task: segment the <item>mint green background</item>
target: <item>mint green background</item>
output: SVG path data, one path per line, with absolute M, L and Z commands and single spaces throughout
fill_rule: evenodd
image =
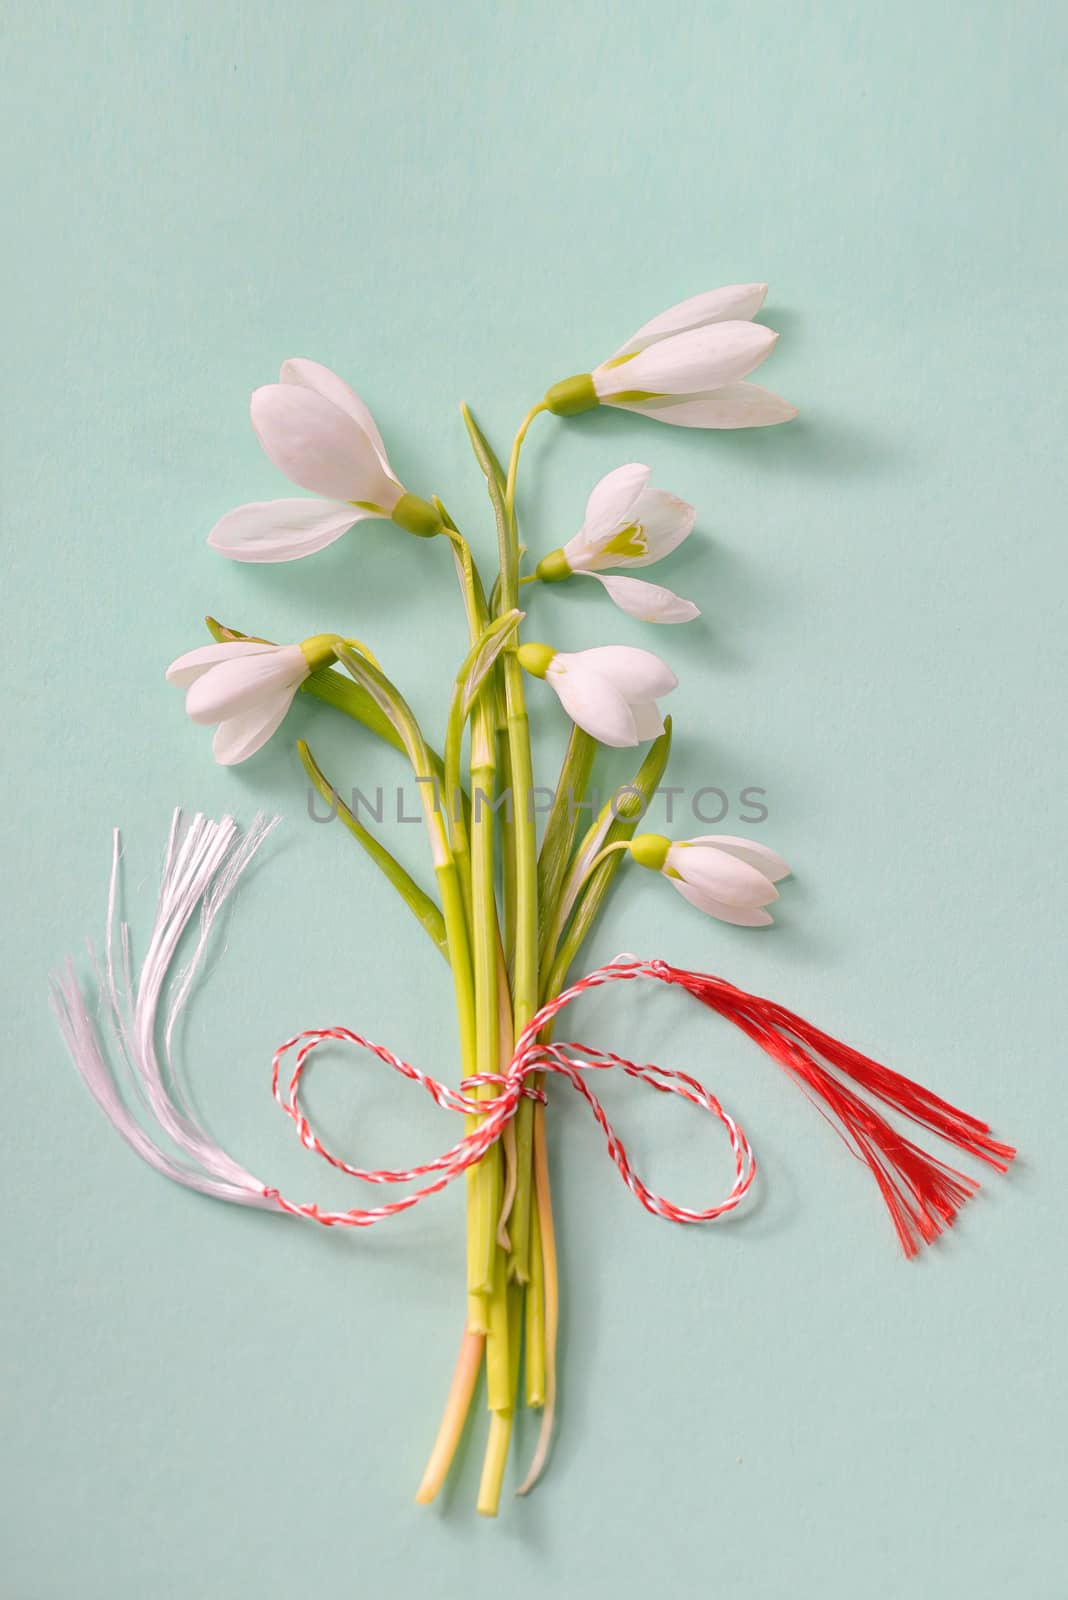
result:
M 1056 873 L 1063 848 L 1064 322 L 1064 7 L 1039 4 L 535 4 L 22 3 L 10 7 L 4 94 L 7 421 L 0 436 L 5 514 L 5 1220 L 0 1594 L 22 1600 L 360 1594 L 849 1597 L 1064 1595 L 1064 975 Z M 561 1091 L 551 1113 L 564 1268 L 564 1394 L 553 1469 L 537 1495 L 488 1526 L 473 1517 L 478 1440 L 440 1507 L 410 1508 L 460 1332 L 462 1200 L 458 1192 L 368 1236 L 340 1237 L 201 1201 L 150 1174 L 108 1130 L 70 1070 L 44 1004 L 46 971 L 102 922 L 111 826 L 124 826 L 134 936 L 143 942 L 170 808 L 281 809 L 287 822 L 241 899 L 185 1040 L 198 1102 L 225 1144 L 296 1197 L 352 1201 L 291 1138 L 267 1094 L 271 1049 L 298 1027 L 345 1020 L 445 1076 L 456 1071 L 447 972 L 342 832 L 308 824 L 292 737 L 302 731 L 341 783 L 396 783 L 401 769 L 323 710 L 301 705 L 272 749 L 236 773 L 217 770 L 161 669 L 200 639 L 204 611 L 280 639 L 333 627 L 367 636 L 436 730 L 462 643 L 446 552 L 373 527 L 305 565 L 254 569 L 225 565 L 202 542 L 214 518 L 240 500 L 286 492 L 245 424 L 246 394 L 291 353 L 318 357 L 350 377 L 373 405 L 406 482 L 441 494 L 488 551 L 486 510 L 455 408 L 465 396 L 500 441 L 546 384 L 603 355 L 656 310 L 707 286 L 760 276 L 772 281 L 767 320 L 783 334 L 766 379 L 803 408 L 797 426 L 746 436 L 688 434 L 618 416 L 538 423 L 526 463 L 526 536 L 540 553 L 574 530 L 594 479 L 628 458 L 698 505 L 700 534 L 661 573 L 705 610 L 694 628 L 642 632 L 589 586 L 532 596 L 530 629 L 566 644 L 641 640 L 678 668 L 676 782 L 768 789 L 767 838 L 797 866 L 770 934 L 707 925 L 650 876 L 615 897 L 589 961 L 628 947 L 716 970 L 778 998 L 989 1118 L 1025 1152 L 925 1260 L 905 1264 L 869 1180 L 775 1067 L 677 996 L 589 1001 L 581 1034 L 706 1076 L 743 1120 L 762 1161 L 759 1199 L 743 1219 L 712 1232 L 657 1224 L 625 1195 L 582 1108 Z M 336 1144 L 375 1163 L 419 1158 L 453 1134 L 427 1101 L 339 1056 L 311 1085 L 311 1102 Z M 638 1160 L 669 1194 L 698 1198 L 728 1183 L 728 1161 L 697 1118 L 614 1084 L 605 1093 Z M 564 731 L 554 704 L 532 691 L 543 774 Z M 392 826 L 391 841 L 422 870 L 420 830 Z

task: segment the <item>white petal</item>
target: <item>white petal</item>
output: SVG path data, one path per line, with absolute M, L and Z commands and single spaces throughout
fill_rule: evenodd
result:
M 619 368 L 598 368 L 593 377 L 598 396 L 610 404 L 613 395 L 646 390 L 654 394 L 689 395 L 710 390 L 746 376 L 768 356 L 779 335 L 763 325 L 744 321 L 728 321 L 685 332 L 652 345 Z
M 658 705 L 654 700 L 644 700 L 632 703 L 632 712 L 639 741 L 653 740 L 664 732 L 664 721 Z
M 641 464 L 632 463 L 620 467 L 603 477 L 590 494 L 587 502 L 581 537 L 586 545 L 597 547 L 634 520 L 632 513 L 640 494 L 647 484 L 651 469 Z
M 623 409 L 640 412 L 656 420 L 683 427 L 729 429 L 770 426 L 793 420 L 798 414 L 797 408 L 770 391 L 756 384 L 739 381 L 730 383 L 709 392 L 642 402 L 611 402 Z
M 562 656 L 559 652 L 550 664 L 545 678 L 556 692 L 565 710 L 574 722 L 601 743 L 615 748 L 632 747 L 640 741 L 631 709 L 624 694 L 607 678 L 583 665 L 580 658 Z
M 692 531 L 696 514 L 693 506 L 668 492 L 648 487 L 640 495 L 632 513 L 637 528 L 631 542 L 645 552 L 637 555 L 620 555 L 615 551 L 604 551 L 603 566 L 629 568 L 647 566 L 669 554 L 683 542 Z
M 736 856 L 707 844 L 677 844 L 672 845 L 668 851 L 665 868 L 678 875 L 684 882 L 729 905 L 747 907 L 763 906 L 777 898 L 777 892 L 769 879 L 759 870 Z
M 562 547 L 562 554 L 571 572 L 577 573 L 594 571 L 600 563 L 601 557 L 598 548 L 590 546 L 585 539 L 584 530 L 576 534 Z
M 723 320 L 751 320 L 762 307 L 767 291 L 767 284 L 758 283 L 729 286 L 702 293 L 672 307 L 645 324 L 617 351 L 612 359 L 646 348 L 650 344 L 677 333 Z
M 291 358 L 283 362 L 280 372 L 280 382 L 297 384 L 316 391 L 353 417 L 369 438 L 386 472 L 392 475 L 382 438 L 370 410 L 360 396 L 332 370 L 314 361 L 302 358 Z
M 727 905 L 701 890 L 680 880 L 671 879 L 672 886 L 689 902 L 707 914 L 727 923 L 742 926 L 770 926 L 773 920 L 768 912 L 760 908 L 745 908 Z
M 679 623 L 689 621 L 700 615 L 700 611 L 693 603 L 678 596 L 665 587 L 629 577 L 591 573 L 604 587 L 617 606 L 627 614 L 641 621 L 660 623 Z
M 677 688 L 678 679 L 668 666 L 652 652 L 634 646 L 601 646 L 572 654 L 558 653 L 554 660 L 563 663 L 581 663 L 584 670 L 591 670 L 610 679 L 629 700 L 653 699 Z
M 769 847 L 756 841 L 736 836 L 699 836 L 689 841 L 690 844 L 710 844 L 732 855 L 754 867 L 771 881 L 776 882 L 791 874 L 791 869 L 784 859 Z
M 186 712 L 194 722 L 209 723 L 235 716 L 255 706 L 283 696 L 290 698 L 309 672 L 307 661 L 299 645 L 274 646 L 269 652 L 253 656 L 246 655 L 223 661 L 194 682 L 187 693 Z
M 350 414 L 312 389 L 291 383 L 264 386 L 253 393 L 250 408 L 251 422 L 269 459 L 297 485 L 333 500 L 369 502 L 388 514 L 402 490 L 385 472 L 371 439 Z
M 230 559 L 250 563 L 280 562 L 297 559 L 319 551 L 336 541 L 356 523 L 377 514 L 334 500 L 287 498 L 272 501 L 248 503 L 226 514 L 214 527 L 208 537 L 209 546 Z
M 165 673 L 167 682 L 182 688 L 187 688 L 212 667 L 227 660 L 257 655 L 276 650 L 276 646 L 264 642 L 248 640 L 236 640 L 209 644 L 185 653 L 170 664 Z
M 258 705 L 236 716 L 226 719 L 219 724 L 212 741 L 213 756 L 220 765 L 235 765 L 245 760 L 265 744 L 283 720 L 292 702 L 293 692 L 262 705 Z

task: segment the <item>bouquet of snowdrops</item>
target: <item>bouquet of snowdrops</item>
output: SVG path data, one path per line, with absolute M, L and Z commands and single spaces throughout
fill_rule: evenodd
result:
M 298 689 L 328 701 L 406 753 L 420 788 L 438 895 L 428 894 L 342 801 L 302 740 L 297 746 L 310 779 L 389 879 L 450 963 L 455 987 L 462 1078 L 479 1079 L 476 1098 L 491 1099 L 516 1042 L 541 1007 L 559 993 L 624 856 L 661 873 L 693 904 L 729 923 L 763 925 L 787 865 L 763 844 L 728 836 L 675 842 L 635 829 L 664 772 L 672 737 L 657 702 L 677 685 L 674 673 L 656 654 L 634 646 L 604 646 L 570 653 L 521 638 L 520 590 L 525 584 L 592 575 L 626 614 L 645 623 L 682 623 L 699 614 L 696 606 L 664 587 L 629 575 L 674 551 L 694 528 L 694 508 L 650 482 L 649 467 L 630 463 L 610 472 L 592 489 L 579 532 L 525 575 L 515 499 L 521 448 L 529 427 L 543 412 L 564 417 L 605 404 L 688 429 L 754 427 L 787 421 L 797 413 L 782 399 L 745 379 L 771 352 L 777 335 L 756 321 L 767 286 L 747 283 L 698 295 L 651 320 L 592 371 L 555 383 L 517 428 L 506 471 L 469 410 L 462 414 L 489 493 L 496 528 L 498 567 L 491 584 L 440 498 L 420 498 L 397 480 L 368 406 L 340 377 L 312 360 L 287 360 L 279 379 L 251 396 L 251 422 L 268 457 L 291 481 L 314 496 L 244 504 L 221 519 L 208 538 L 212 548 L 239 562 L 282 562 L 313 555 L 370 518 L 387 518 L 408 534 L 445 543 L 453 556 L 471 646 L 457 673 L 444 740 L 435 750 L 367 644 L 326 634 L 281 646 L 210 623 L 217 642 L 182 656 L 168 670 L 194 721 L 218 724 L 212 749 L 221 764 L 245 761 L 276 731 Z M 449 1468 L 484 1359 L 491 1423 L 478 1509 L 496 1512 L 521 1372 L 525 1404 L 544 1410 L 543 1436 L 526 1485 L 541 1471 L 552 1424 L 557 1286 L 542 1099 L 524 1094 L 508 1131 L 468 1173 L 467 1321 L 455 1378 L 419 1498 L 432 1499 Z M 545 680 L 574 725 L 539 849 L 524 674 Z M 636 746 L 650 744 L 631 786 L 581 833 L 579 823 L 598 745 Z

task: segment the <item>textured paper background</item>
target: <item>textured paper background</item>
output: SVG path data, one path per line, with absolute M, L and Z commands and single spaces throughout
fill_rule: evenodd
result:
M 856 1596 L 1062 1594 L 1064 1094 L 1063 909 L 1055 894 L 1063 836 L 1064 226 L 1055 190 L 1066 152 L 1055 77 L 1066 43 L 1064 8 L 1043 5 L 517 4 L 23 3 L 10 7 L 3 112 L 6 131 L 5 713 L 4 1322 L 0 1592 L 17 1600 L 368 1594 Z M 216 770 L 161 668 L 200 639 L 205 610 L 280 639 L 331 627 L 366 635 L 436 728 L 461 642 L 446 553 L 376 527 L 303 566 L 229 567 L 202 543 L 214 517 L 240 500 L 286 492 L 245 425 L 246 394 L 292 353 L 332 363 L 369 398 L 411 487 L 440 493 L 488 550 L 486 511 L 455 406 L 465 396 L 499 441 L 545 385 L 605 353 L 656 310 L 705 286 L 758 276 L 772 281 L 767 319 L 784 334 L 766 380 L 803 407 L 800 425 L 749 436 L 699 436 L 608 416 L 535 428 L 525 532 L 537 552 L 573 531 L 592 481 L 626 458 L 699 505 L 701 533 L 662 575 L 705 609 L 700 626 L 642 634 L 589 587 L 532 597 L 536 632 L 569 644 L 642 639 L 678 668 L 676 782 L 768 789 L 766 837 L 797 866 L 769 936 L 707 925 L 651 877 L 616 897 L 590 959 L 628 947 L 707 967 L 775 996 L 990 1118 L 1026 1152 L 928 1259 L 905 1265 L 869 1180 L 776 1069 L 695 1009 L 663 995 L 646 1018 L 591 1001 L 581 1031 L 706 1075 L 743 1119 L 762 1161 L 760 1199 L 743 1221 L 710 1233 L 655 1224 L 625 1195 L 581 1107 L 558 1095 L 552 1125 L 564 1260 L 564 1392 L 554 1469 L 536 1498 L 487 1527 L 472 1517 L 477 1441 L 442 1507 L 416 1514 L 409 1504 L 450 1372 L 460 1316 L 461 1196 L 363 1237 L 337 1237 L 206 1203 L 155 1178 L 110 1134 L 68 1067 L 44 1004 L 47 969 L 101 923 L 111 825 L 127 829 L 126 883 L 142 938 L 170 807 L 284 811 L 286 826 L 242 898 L 186 1036 L 198 1097 L 215 1131 L 249 1164 L 302 1198 L 345 1195 L 291 1139 L 266 1090 L 271 1048 L 296 1027 L 345 1020 L 447 1075 L 454 1066 L 446 970 L 341 831 L 310 826 L 290 739 L 235 774 Z M 317 1075 L 311 1099 L 337 1143 L 378 1163 L 431 1152 L 450 1133 L 428 1103 L 341 1059 Z M 615 1087 L 608 1095 L 637 1156 L 670 1194 L 698 1197 L 726 1181 L 727 1160 L 697 1119 Z M 401 770 L 315 707 L 290 719 L 341 782 L 395 783 Z M 561 743 L 554 704 L 532 694 L 544 762 Z M 418 829 L 392 828 L 406 859 L 423 861 Z

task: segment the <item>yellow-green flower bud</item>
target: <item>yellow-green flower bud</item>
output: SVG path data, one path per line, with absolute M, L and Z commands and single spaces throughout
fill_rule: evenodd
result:
M 597 407 L 600 403 L 591 374 L 576 375 L 556 383 L 546 392 L 544 403 L 548 410 L 558 416 L 574 415 Z
M 563 580 L 572 575 L 573 570 L 562 547 L 551 552 L 540 561 L 536 568 L 536 577 L 544 582 L 554 582 Z
M 553 648 L 543 643 L 528 641 L 520 646 L 516 653 L 518 661 L 524 670 L 535 677 L 544 678 L 556 652 Z
M 441 533 L 443 526 L 441 516 L 435 507 L 420 497 L 405 491 L 398 499 L 391 513 L 391 520 L 406 531 L 418 537 L 431 537 Z
M 339 642 L 338 634 L 334 633 L 312 636 L 302 641 L 300 647 L 307 663 L 309 672 L 315 672 L 331 664 L 336 660 L 335 647 Z
M 653 833 L 641 833 L 632 838 L 629 844 L 629 848 L 632 859 L 642 866 L 658 872 L 663 870 L 671 843 L 669 839 L 661 835 Z

